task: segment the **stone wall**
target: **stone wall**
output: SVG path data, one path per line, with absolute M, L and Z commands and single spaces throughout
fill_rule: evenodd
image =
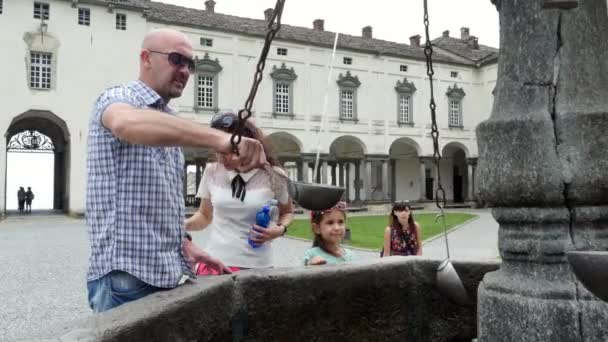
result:
M 170 291 L 159 293 L 83 321 L 67 324 L 40 341 L 111 341 L 115 342 L 160 341 L 340 341 L 471 341 L 476 335 L 476 295 L 478 286 L 485 273 L 496 270 L 499 263 L 454 263 L 473 302 L 467 307 L 459 307 L 437 292 L 435 283 L 436 269 L 440 262 L 417 257 L 391 257 L 383 259 L 346 265 L 241 272 L 235 275 L 199 278 L 195 282 Z

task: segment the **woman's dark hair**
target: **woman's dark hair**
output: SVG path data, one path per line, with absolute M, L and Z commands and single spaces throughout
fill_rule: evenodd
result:
M 342 209 L 334 207 L 334 208 L 324 211 L 311 211 L 311 223 L 314 224 L 320 225 L 326 213 L 328 213 L 333 210 L 338 210 L 343 213 L 345 220 L 346 218 L 346 210 Z M 327 249 L 323 240 L 321 234 L 317 234 L 313 229 L 312 231 L 314 236 L 313 243 L 312 247 L 319 247 L 326 252 L 331 253 Z
M 411 234 L 412 234 L 417 238 L 416 234 L 417 234 L 415 227 L 415 222 L 413 217 L 413 213 L 410 205 L 406 202 L 398 202 L 394 203 L 389 216 L 389 225 L 391 228 L 391 230 L 395 230 L 398 235 L 403 239 L 405 239 L 405 233 L 403 230 L 404 227 L 402 226 L 394 212 L 397 211 L 402 211 L 406 209 L 410 210 L 410 214 L 408 218 L 408 228 Z
M 263 132 L 249 120 L 247 120 L 242 131 L 242 136 L 260 141 L 262 144 L 268 163 L 272 166 L 277 166 L 281 167 L 281 164 L 274 154 L 274 151 L 270 143 L 268 138 L 264 136 Z M 218 129 L 231 134 L 237 129 L 238 117 L 235 113 L 227 112 L 225 113 L 219 113 L 214 115 L 211 121 L 210 126 L 211 128 Z

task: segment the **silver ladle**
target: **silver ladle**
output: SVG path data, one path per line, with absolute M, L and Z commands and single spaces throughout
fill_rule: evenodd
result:
M 332 208 L 340 201 L 345 190 L 345 188 L 335 186 L 292 181 L 288 176 L 276 170 L 270 166 L 265 166 L 266 170 L 280 176 L 285 180 L 290 197 L 303 208 L 308 210 L 315 211 L 326 210 Z
M 438 288 L 440 293 L 458 304 L 464 306 L 468 305 L 470 302 L 467 293 L 457 272 L 450 261 L 450 256 L 448 238 L 444 212 L 442 208 L 441 211 L 435 218 L 434 223 L 441 217 L 442 221 L 446 246 L 447 258 L 438 266 L 436 279 Z
M 588 290 L 597 297 L 606 302 L 608 302 L 608 252 L 604 251 L 569 251 L 567 254 L 567 258 L 572 270 L 578 279 L 585 287 Z

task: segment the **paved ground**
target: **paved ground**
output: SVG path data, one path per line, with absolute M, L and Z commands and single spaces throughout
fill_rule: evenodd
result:
M 2 301 L 0 308 L 0 341 L 14 341 L 20 339 L 25 339 L 58 323 L 84 317 L 91 314 L 86 300 L 85 277 L 88 253 L 88 243 L 83 219 L 74 219 L 63 216 L 43 215 L 32 215 L 25 217 L 10 217 L 0 223 L 0 262 L 2 269 L 0 276 L 0 297 Z M 497 225 L 488 211 L 474 211 L 480 218 L 450 233 L 449 237 L 452 259 L 493 259 L 499 255 L 496 247 L 497 235 Z M 301 265 L 301 258 L 305 250 L 310 246 L 310 242 L 284 238 L 275 241 L 275 263 L 277 267 L 291 267 Z M 440 238 L 425 244 L 424 255 L 442 260 L 445 256 L 444 239 Z M 377 251 L 355 251 L 363 259 L 378 257 Z M 194 238 L 197 242 L 204 238 L 204 232 L 194 234 Z

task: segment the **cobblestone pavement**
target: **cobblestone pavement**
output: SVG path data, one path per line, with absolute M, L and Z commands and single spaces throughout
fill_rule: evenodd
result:
M 0 262 L 2 269 L 0 276 L 0 294 L 3 304 L 0 308 L 0 341 L 12 341 L 24 339 L 46 330 L 53 325 L 91 315 L 86 296 L 85 278 L 89 248 L 84 220 L 57 215 L 34 215 L 25 217 L 11 216 L 0 223 Z M 496 257 L 497 226 L 488 211 L 480 213 L 480 218 L 449 234 L 453 259 L 483 259 Z M 310 242 L 288 238 L 282 238 L 274 241 L 275 257 L 275 266 L 280 267 L 289 267 L 300 266 L 304 252 L 310 246 Z M 424 245 L 425 255 L 434 258 L 443 258 L 445 254 L 443 239 L 438 239 Z M 354 250 L 361 259 L 378 258 L 378 251 Z M 204 238 L 205 232 L 198 232 L 192 235 L 198 243 Z

